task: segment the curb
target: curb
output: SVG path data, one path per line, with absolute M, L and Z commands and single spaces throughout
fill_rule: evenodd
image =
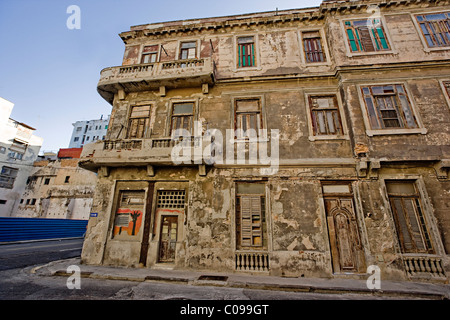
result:
M 355 294 L 378 297 L 388 297 L 421 298 L 431 300 L 450 300 L 448 296 L 444 293 L 435 293 L 420 291 L 374 290 L 359 288 L 337 287 L 322 287 L 310 285 L 293 285 L 253 282 L 229 280 L 224 281 L 210 280 L 200 280 L 201 277 L 193 277 L 161 276 L 155 275 L 136 277 L 129 276 L 107 275 L 98 274 L 91 272 L 82 271 L 79 275 L 83 278 L 110 280 L 115 280 L 141 282 L 160 282 L 198 286 L 209 286 L 263 290 L 312 293 L 327 294 Z M 50 274 L 50 276 L 59 276 L 68 277 L 72 275 L 63 270 L 59 270 Z

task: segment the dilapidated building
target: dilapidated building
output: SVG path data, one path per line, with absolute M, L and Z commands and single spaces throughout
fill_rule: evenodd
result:
M 123 65 L 102 70 L 97 92 L 113 106 L 106 140 L 90 144 L 83 149 L 80 165 L 99 174 L 81 260 L 88 264 L 155 267 L 161 264 L 184 269 L 247 272 L 286 276 L 367 278 L 367 266 L 375 265 L 380 268 L 382 278 L 398 280 L 419 279 L 445 281 L 450 270 L 450 182 L 449 178 L 450 156 L 450 1 L 368 1 L 323 1 L 320 7 L 140 25 L 120 34 L 125 46 Z
M 96 174 L 79 167 L 78 162 L 83 148 L 68 148 L 59 150 L 55 159 L 40 159 L 34 163 L 30 175 L 27 180 L 26 188 L 21 196 L 18 207 L 13 216 L 17 217 L 84 220 L 89 219 L 93 196 L 96 184 Z

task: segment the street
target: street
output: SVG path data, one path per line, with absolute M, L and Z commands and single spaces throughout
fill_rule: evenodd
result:
M 70 258 L 80 256 L 83 242 L 84 239 L 68 239 L 66 240 L 55 240 L 31 242 L 10 244 L 0 245 L 0 271 L 18 268 L 21 268 L 38 264 L 42 264 L 57 260 Z
M 79 289 L 70 289 L 67 285 L 69 276 L 49 276 L 35 271 L 41 266 L 52 261 L 80 257 L 83 239 L 48 241 L 4 245 L 0 245 L 0 300 L 154 300 L 162 301 L 175 300 L 228 300 L 233 301 L 240 300 L 244 301 L 257 300 L 271 301 L 282 300 L 390 300 L 395 299 L 406 300 L 406 297 L 387 297 L 347 293 L 339 294 L 331 294 L 304 292 L 293 292 L 273 290 L 267 290 L 200 285 L 161 282 L 148 280 L 144 281 L 133 281 L 85 278 L 81 278 Z

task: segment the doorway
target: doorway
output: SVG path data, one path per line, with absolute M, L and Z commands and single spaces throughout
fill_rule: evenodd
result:
M 161 217 L 161 226 L 160 239 L 159 254 L 158 258 L 159 262 L 170 263 L 174 263 L 175 261 L 176 246 L 178 234 L 178 216 L 167 216 L 165 215 Z

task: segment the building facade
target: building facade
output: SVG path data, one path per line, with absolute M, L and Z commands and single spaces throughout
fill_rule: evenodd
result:
M 7 217 L 13 215 L 19 203 L 20 198 L 26 186 L 26 182 L 29 175 L 32 170 L 33 162 L 37 159 L 39 151 L 43 143 L 43 139 L 34 135 L 35 129 L 26 124 L 17 121 L 9 117 L 15 104 L 0 97 L 0 199 L 0 217 Z
M 135 26 L 120 35 L 126 47 L 122 65 L 102 70 L 97 92 L 113 106 L 106 140 L 84 147 L 80 165 L 99 174 L 92 207 L 95 217 L 90 218 L 82 255 L 82 263 L 150 267 L 163 263 L 178 268 L 259 273 L 283 276 L 367 278 L 367 268 L 372 265 L 380 267 L 382 279 L 447 281 L 450 265 L 449 175 L 450 157 L 450 38 L 449 29 L 450 5 L 448 1 L 325 1 L 318 7 Z
M 107 132 L 109 121 L 109 116 L 104 120 L 102 115 L 100 119 L 91 120 L 87 121 L 78 121 L 72 124 L 74 128 L 72 134 L 69 145 L 69 148 L 82 148 L 85 144 L 93 142 L 99 140 L 104 140 Z
M 55 160 L 38 160 L 33 164 L 33 168 L 27 181 L 26 187 L 20 199 L 18 208 L 13 215 L 16 217 L 66 219 L 85 220 L 89 219 L 90 211 L 92 204 L 93 195 L 97 179 L 96 174 L 90 171 L 78 167 L 78 163 L 82 148 L 71 148 L 67 149 L 60 149 Z

